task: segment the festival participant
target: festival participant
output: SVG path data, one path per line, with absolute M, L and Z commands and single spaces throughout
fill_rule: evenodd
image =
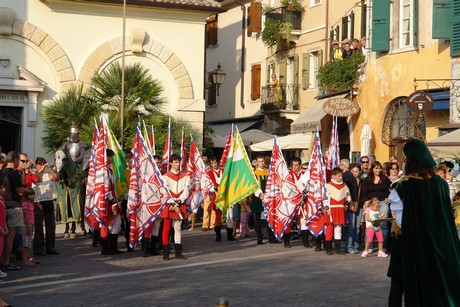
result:
M 399 224 L 395 229 L 396 235 L 393 244 L 388 275 L 391 279 L 391 287 L 389 297 L 389 307 L 401 306 L 403 293 L 405 306 L 409 307 L 420 306 L 459 306 L 460 298 L 460 292 L 457 287 L 460 283 L 460 244 L 455 227 L 448 187 L 447 183 L 434 173 L 435 162 L 425 143 L 420 140 L 411 140 L 405 144 L 403 150 L 406 157 L 405 170 L 405 176 L 393 185 L 403 205 L 401 223 L 398 222 L 400 214 L 396 215 L 396 220 Z
M 293 183 L 293 184 L 297 185 L 300 178 L 305 171 L 302 170 L 302 163 L 300 158 L 293 158 L 291 161 L 291 169 L 287 178 L 287 180 Z M 303 244 L 305 248 L 306 247 L 310 248 L 312 247 L 308 240 L 309 232 L 308 232 L 305 219 L 297 212 L 296 218 L 298 225 L 297 225 L 300 230 Z M 290 248 L 292 222 L 286 227 L 284 234 L 284 247 Z
M 16 170 L 20 173 L 23 182 L 26 188 L 31 188 L 33 184 L 35 184 L 37 180 L 34 167 L 35 167 L 33 160 L 29 160 L 28 155 L 25 153 L 20 153 L 20 162 Z
M 122 223 L 121 227 L 121 231 L 123 231 L 125 239 L 125 244 L 128 252 L 132 252 L 134 248 L 131 248 L 129 242 L 130 238 L 130 222 L 129 218 L 127 214 L 127 210 L 128 192 L 125 196 L 121 203 L 121 218 Z M 133 152 L 127 152 L 125 156 L 126 163 L 126 167 L 124 171 L 125 181 L 128 188 L 130 184 L 130 179 L 133 157 Z M 94 241 L 94 237 L 92 242 L 97 245 L 97 241 Z
M 391 182 L 396 182 L 400 177 L 400 173 L 398 164 L 395 162 L 390 162 L 388 163 L 387 164 L 387 175 Z
M 370 245 L 373 241 L 375 235 L 378 241 L 378 257 L 382 257 L 385 258 L 389 256 L 383 251 L 383 236 L 382 231 L 380 226 L 375 226 L 371 223 L 376 219 L 383 218 L 383 214 L 379 212 L 380 202 L 377 197 L 372 197 L 366 204 L 367 206 L 364 211 L 364 214 L 366 222 L 366 238 L 365 247 L 361 257 L 365 258 L 369 255 L 368 250 Z
M 7 218 L 7 225 L 9 232 L 5 240 L 3 255 L 3 265 L 8 270 L 18 270 L 21 268 L 10 264 L 10 256 L 12 251 L 13 243 L 17 230 L 17 228 L 23 226 L 23 215 L 21 201 L 24 191 L 24 186 L 21 180 L 21 175 L 14 170 L 19 166 L 20 154 L 16 151 L 10 151 L 7 155 L 6 163 L 7 162 L 6 168 L 2 171 L 2 180 L 5 186 L 5 192 L 4 196 Z
M 359 235 L 360 227 L 363 211 L 363 203 L 360 198 L 360 187 L 361 183 L 360 174 L 360 165 L 354 165 L 351 169 L 351 171 L 353 178 L 345 182 L 350 190 L 351 202 L 356 202 L 358 206 L 357 205 L 356 211 L 353 212 L 352 207 L 354 206 L 349 206 L 346 212 L 347 224 L 347 241 L 345 251 L 351 254 L 354 254 L 358 252 L 359 242 Z
M 105 220 L 106 225 L 101 228 L 101 254 L 117 254 L 124 253 L 118 249 L 118 235 L 120 231 L 121 227 L 121 217 L 120 219 L 121 208 L 116 195 L 114 182 L 115 182 L 114 174 L 111 167 L 114 161 L 114 151 L 110 149 L 106 149 L 106 154 L 107 158 L 109 183 L 108 188 L 108 196 L 107 200 L 109 205 L 111 205 L 110 215 Z M 109 224 L 113 225 L 112 226 L 109 232 L 108 236 L 104 236 L 108 229 Z
M 250 197 L 247 197 L 241 201 L 240 202 L 241 209 L 240 220 L 240 238 L 250 237 L 249 236 L 250 230 L 249 225 L 249 221 L 251 213 L 250 203 L 251 199 Z
M 184 260 L 187 258 L 182 254 L 181 233 L 181 224 L 187 213 L 185 201 L 188 196 L 188 187 L 190 179 L 186 173 L 180 172 L 180 167 L 181 157 L 177 154 L 172 154 L 169 160 L 170 166 L 170 170 L 162 176 L 172 195 L 170 203 L 165 206 L 159 217 L 163 219 L 163 230 L 162 234 L 163 248 L 163 260 L 169 260 L 169 233 L 173 222 L 174 229 L 174 240 L 175 258 Z
M 350 170 L 350 160 L 348 159 L 341 159 L 339 162 L 339 167 L 342 169 L 343 173 L 343 181 L 346 182 L 352 179 L 353 179 L 353 175 Z
M 368 156 L 363 156 L 360 158 L 360 162 L 361 172 L 360 177 L 362 181 L 369 175 L 371 164 L 370 160 Z
M 345 225 L 345 214 L 346 202 L 350 202 L 350 192 L 347 185 L 343 181 L 343 171 L 337 167 L 332 170 L 332 176 L 331 181 L 327 183 L 326 187 L 330 198 L 329 203 L 324 213 L 324 217 L 326 225 L 325 236 L 325 247 L 327 255 L 331 255 L 335 252 L 337 254 L 343 254 L 341 247 L 342 231 L 342 226 Z M 334 247 L 335 251 L 332 250 L 332 240 L 334 237 Z
M 31 267 L 40 262 L 30 257 L 29 253 L 29 249 L 32 248 L 32 241 L 34 230 L 34 207 L 35 191 L 31 188 L 26 188 L 24 192 L 24 200 L 26 200 L 22 203 L 23 215 L 23 220 L 24 226 L 19 227 L 19 232 L 22 238 L 22 248 L 23 246 L 22 255 L 22 265 Z
M 257 167 L 254 172 L 255 175 L 258 181 L 259 186 L 259 190 L 254 193 L 252 199 L 251 206 L 251 210 L 254 216 L 255 228 L 257 235 L 257 245 L 263 244 L 263 237 L 261 225 L 261 215 L 264 210 L 262 202 L 266 184 L 268 179 L 268 170 L 265 166 L 265 160 L 263 155 L 259 155 L 256 157 L 257 163 Z
M 209 222 L 210 228 L 214 224 L 214 228 L 216 235 L 216 242 L 221 242 L 221 223 L 222 211 L 216 207 L 215 202 L 217 192 L 220 184 L 223 171 L 220 167 L 218 160 L 214 157 L 211 157 L 210 160 L 211 170 L 207 172 L 209 176 L 213 185 L 212 189 L 209 196 L 209 209 L 203 211 L 213 210 L 210 217 L 211 221 Z M 208 219 L 208 217 L 205 218 Z
M 54 201 L 57 197 L 56 186 L 55 182 L 59 180 L 59 174 L 55 172 L 55 166 L 48 166 L 45 158 L 37 157 L 35 161 L 37 166 L 36 173 L 37 180 L 33 187 L 35 191 L 35 199 L 34 218 L 35 230 L 33 244 L 34 255 L 53 254 L 60 254 L 55 248 L 55 232 L 56 228 L 55 215 L 55 206 Z M 43 221 L 45 222 L 46 240 L 43 230 Z

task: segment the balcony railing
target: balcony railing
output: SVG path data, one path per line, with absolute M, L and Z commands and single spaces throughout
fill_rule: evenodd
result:
M 277 20 L 281 22 L 288 22 L 292 24 L 292 29 L 295 30 L 301 30 L 301 21 L 302 13 L 301 11 L 297 11 L 289 10 L 285 7 L 281 7 L 272 10 L 266 13 L 266 18 Z
M 269 85 L 265 86 L 262 86 L 261 99 L 261 107 L 262 111 L 285 110 L 299 110 L 299 103 L 298 98 L 299 84 L 282 84 L 278 87 L 273 87 Z

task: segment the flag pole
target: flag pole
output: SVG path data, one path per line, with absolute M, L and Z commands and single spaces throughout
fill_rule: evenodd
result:
M 121 146 L 123 149 L 124 125 L 124 101 L 125 83 L 125 52 L 126 30 L 126 0 L 123 0 L 123 14 L 122 43 L 122 54 L 121 75 L 121 92 L 120 113 L 120 124 L 121 132 L 120 130 L 121 141 L 120 139 Z

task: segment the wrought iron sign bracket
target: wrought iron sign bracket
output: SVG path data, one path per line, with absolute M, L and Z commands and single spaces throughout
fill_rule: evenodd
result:
M 416 91 L 418 86 L 419 86 L 419 82 L 425 82 L 426 86 L 426 89 L 445 89 L 450 88 L 451 97 L 452 96 L 456 97 L 460 97 L 460 79 L 420 79 L 414 78 L 414 92 Z

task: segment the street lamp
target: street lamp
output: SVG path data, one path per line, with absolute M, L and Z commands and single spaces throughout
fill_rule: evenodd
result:
M 220 63 L 219 63 L 216 69 L 211 73 L 212 79 L 212 83 L 216 85 L 216 93 L 218 97 L 219 95 L 219 88 L 224 82 L 226 77 L 226 73 L 225 72 L 221 67 Z

